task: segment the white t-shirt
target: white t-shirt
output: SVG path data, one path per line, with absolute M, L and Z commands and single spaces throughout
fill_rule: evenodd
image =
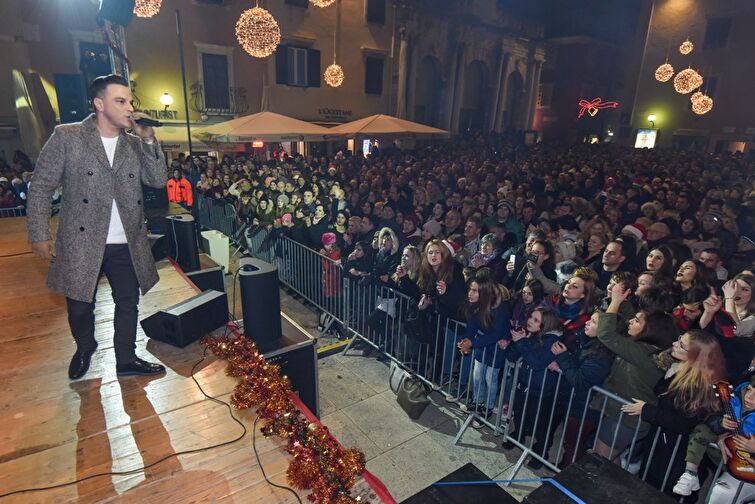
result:
M 115 200 L 113 198 L 111 209 L 111 214 L 108 233 L 106 241 L 107 244 L 123 244 L 127 243 L 127 239 Z M 109 138 L 101 137 L 106 154 L 111 167 L 113 166 L 114 157 L 117 144 L 119 137 Z

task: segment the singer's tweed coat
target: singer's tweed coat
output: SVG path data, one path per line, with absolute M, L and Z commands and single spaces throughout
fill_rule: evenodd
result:
M 63 199 L 55 245 L 56 257 L 50 267 L 47 283 L 52 290 L 73 299 L 86 302 L 92 301 L 100 273 L 110 221 L 112 200 L 115 199 L 127 238 L 129 250 L 142 293 L 146 293 L 159 280 L 148 240 L 144 221 L 142 183 L 154 187 L 165 187 L 167 180 L 166 162 L 157 142 L 149 145 L 136 136 L 122 131 L 118 140 L 112 168 L 109 162 L 97 127 L 94 113 L 81 122 L 57 126 L 40 153 L 30 186 L 27 213 L 28 238 L 30 242 L 50 240 L 51 197 L 56 188 L 63 185 Z

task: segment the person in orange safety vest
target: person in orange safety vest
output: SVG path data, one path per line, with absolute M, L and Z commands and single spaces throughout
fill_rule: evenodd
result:
M 183 177 L 182 171 L 178 169 L 174 169 L 172 178 L 167 181 L 167 188 L 168 198 L 169 202 L 175 202 L 189 207 L 193 206 L 193 196 L 191 183 Z

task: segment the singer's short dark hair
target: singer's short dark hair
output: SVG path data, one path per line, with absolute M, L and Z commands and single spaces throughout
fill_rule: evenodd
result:
M 103 98 L 106 89 L 108 85 L 115 84 L 129 87 L 129 82 L 121 76 L 116 74 L 110 74 L 96 77 L 91 84 L 88 91 L 89 98 L 92 102 L 95 97 Z

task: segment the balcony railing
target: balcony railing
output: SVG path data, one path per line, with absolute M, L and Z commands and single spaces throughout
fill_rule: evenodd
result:
M 212 107 L 213 102 L 224 102 L 226 97 L 222 96 L 220 100 L 208 100 L 205 86 L 202 82 L 198 82 L 191 85 L 191 96 L 190 105 L 193 110 L 201 114 L 212 115 L 236 115 L 246 113 L 249 109 L 249 105 L 246 99 L 246 88 L 240 87 L 228 87 L 228 96 L 227 107 Z

